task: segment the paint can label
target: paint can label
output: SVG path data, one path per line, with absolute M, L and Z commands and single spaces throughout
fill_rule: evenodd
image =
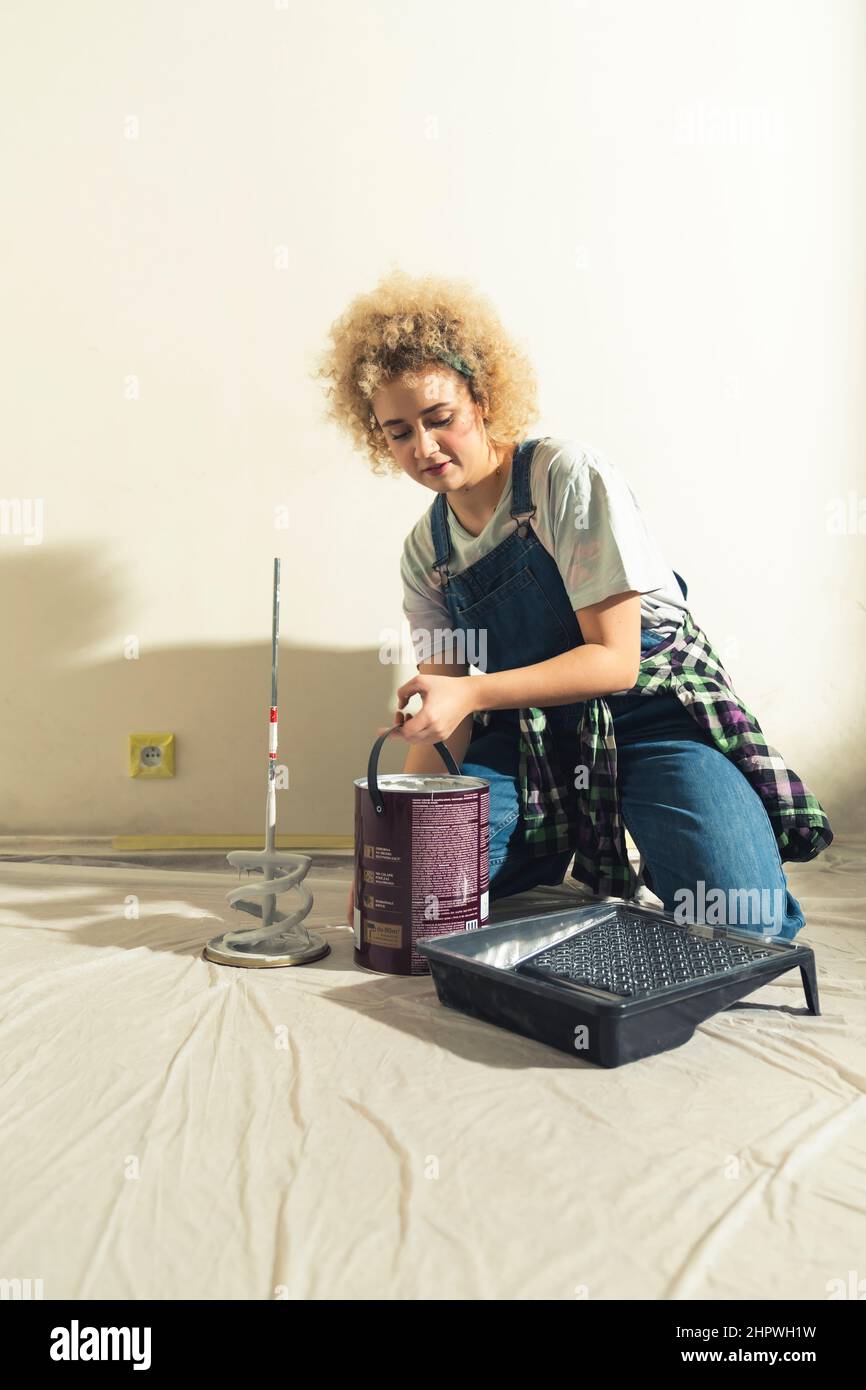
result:
M 487 922 L 489 899 L 489 787 L 481 778 L 423 777 L 424 783 L 447 785 L 447 789 L 420 794 L 400 789 L 401 777 L 378 779 L 384 810 L 377 816 L 367 787 L 356 784 L 355 845 L 355 949 L 356 963 L 387 973 L 429 974 L 429 964 L 416 948 L 419 939 L 479 928 Z M 420 779 L 406 776 L 406 787 Z

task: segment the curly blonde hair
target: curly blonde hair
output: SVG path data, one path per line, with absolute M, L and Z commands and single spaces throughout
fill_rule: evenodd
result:
M 519 442 L 538 415 L 536 375 L 528 357 L 506 333 L 491 303 L 467 281 L 427 275 L 414 279 L 400 269 L 392 269 L 371 292 L 357 296 L 329 329 L 330 345 L 320 356 L 312 377 L 328 382 L 326 416 L 344 430 L 367 455 L 375 474 L 402 472 L 372 411 L 371 399 L 378 389 L 406 372 L 416 372 L 429 364 L 457 359 L 469 372 L 459 373 L 474 401 L 483 407 L 488 439 L 495 445 Z

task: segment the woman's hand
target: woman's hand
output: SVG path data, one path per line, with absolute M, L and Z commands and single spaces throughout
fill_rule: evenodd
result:
M 411 743 L 433 743 L 447 739 L 475 707 L 470 688 L 472 679 L 419 673 L 399 688 L 397 692 L 398 707 L 394 723 L 403 727 L 395 731 L 395 737 L 401 737 Z M 423 706 L 414 715 L 405 715 L 400 708 L 415 694 L 420 694 Z

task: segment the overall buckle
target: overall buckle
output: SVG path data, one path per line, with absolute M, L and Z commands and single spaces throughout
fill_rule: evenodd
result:
M 511 515 L 517 523 L 516 530 L 516 534 L 522 538 L 524 538 L 528 535 L 530 530 L 529 523 L 530 519 L 534 516 L 538 507 L 534 504 L 529 512 L 518 513 L 515 509 L 511 511 Z

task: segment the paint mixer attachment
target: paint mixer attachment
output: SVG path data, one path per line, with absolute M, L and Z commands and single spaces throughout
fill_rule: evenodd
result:
M 280 586 L 280 559 L 274 561 L 271 704 L 270 709 L 265 849 L 261 851 L 232 850 L 226 857 L 230 865 L 251 872 L 261 870 L 261 878 L 244 884 L 228 893 L 227 900 L 232 908 L 261 918 L 261 927 L 230 930 L 208 941 L 204 949 L 205 957 L 219 964 L 256 968 L 298 965 L 316 960 L 328 954 L 331 948 L 322 937 L 307 930 L 302 924 L 313 904 L 313 894 L 301 883 L 312 863 L 310 856 L 277 852 L 275 848 L 276 807 L 277 699 L 277 676 Z M 284 914 L 277 910 L 277 897 L 292 889 L 301 894 L 302 902 L 292 913 Z

